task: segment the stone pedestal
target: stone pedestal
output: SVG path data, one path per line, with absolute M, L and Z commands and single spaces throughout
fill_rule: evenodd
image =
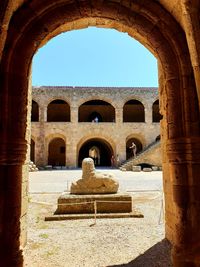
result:
M 91 195 L 74 195 L 66 193 L 63 193 L 58 199 L 58 205 L 55 214 L 90 214 L 95 212 L 94 204 L 95 200 L 96 202 L 97 213 L 128 213 L 132 212 L 132 198 L 130 195 L 117 193 L 118 194 L 103 194 L 97 195 L 99 194 Z

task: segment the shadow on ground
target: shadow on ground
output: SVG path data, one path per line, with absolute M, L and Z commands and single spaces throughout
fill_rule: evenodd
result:
M 169 242 L 165 239 L 162 240 L 162 241 L 156 244 L 145 252 L 146 253 L 142 254 L 132 261 L 130 262 L 125 264 L 108 266 L 109 267 L 172 267 L 172 265 L 170 257 L 170 252 L 171 246 Z

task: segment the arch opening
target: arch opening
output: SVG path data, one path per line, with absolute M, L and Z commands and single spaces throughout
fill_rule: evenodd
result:
M 54 100 L 50 103 L 49 104 L 47 108 L 47 121 L 50 122 L 69 122 L 70 120 L 70 107 L 68 103 L 67 104 L 64 100 L 56 99 L 58 100 Z
M 61 138 L 54 138 L 54 139 L 50 141 L 48 149 L 48 164 L 54 166 L 65 166 L 66 164 L 66 154 L 65 156 L 66 150 L 66 146 L 65 141 Z
M 32 99 L 32 103 L 31 116 L 31 121 L 34 122 L 38 122 L 39 120 L 39 106 L 37 102 L 33 100 Z
M 145 122 L 145 117 L 144 106 L 140 101 L 133 99 L 134 100 L 130 100 L 125 103 L 123 109 L 123 122 Z
M 35 162 L 35 142 L 32 138 L 31 140 L 30 151 L 30 160 L 33 162 Z
M 126 143 L 126 158 L 127 160 L 132 157 L 134 156 L 132 148 L 129 147 L 131 147 L 133 142 L 135 143 L 136 147 L 136 154 L 137 154 L 142 151 L 143 147 L 142 143 L 141 142 L 138 138 L 131 138 L 127 140 Z
M 100 138 L 92 138 L 88 140 L 81 146 L 81 147 L 79 151 L 78 158 L 78 166 L 81 167 L 82 161 L 84 158 L 89 157 L 93 158 L 94 162 L 96 167 L 106 167 L 111 166 L 111 157 L 113 154 L 113 150 L 110 144 L 106 141 Z
M 101 100 L 91 100 L 82 104 L 79 108 L 79 122 L 114 122 L 115 120 L 115 110 L 113 106 L 109 103 L 105 101 Z
M 159 121 L 163 118 L 162 117 L 160 113 L 159 104 L 159 100 L 157 100 L 153 103 L 152 108 L 152 122 L 161 122 Z

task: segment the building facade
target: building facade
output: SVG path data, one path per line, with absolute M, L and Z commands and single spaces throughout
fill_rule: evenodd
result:
M 81 166 L 82 158 L 90 156 L 94 158 L 96 166 L 110 166 L 112 154 L 116 158 L 123 162 L 132 156 L 131 145 L 133 141 L 137 147 L 137 153 L 141 151 L 157 139 L 160 134 L 158 88 L 125 88 L 115 87 L 111 88 L 79 87 L 32 87 L 31 146 L 31 160 L 35 162 L 37 166 L 43 166 L 47 165 L 73 167 Z

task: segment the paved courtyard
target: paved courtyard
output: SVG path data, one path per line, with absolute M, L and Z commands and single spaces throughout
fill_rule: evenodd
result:
M 30 178 L 29 189 L 30 193 L 56 193 L 65 191 L 69 190 L 71 182 L 82 177 L 82 169 L 75 169 L 75 170 L 43 171 L 35 172 L 31 172 L 29 176 Z M 119 182 L 119 190 L 122 191 L 162 191 L 162 171 L 146 172 L 132 172 L 130 171 L 124 172 L 117 169 L 97 169 L 97 171 L 109 173 L 114 174 L 116 178 Z
M 29 198 L 28 221 L 28 235 L 27 244 L 24 250 L 25 267 L 30 267 L 171 267 L 170 256 L 170 246 L 168 242 L 165 238 L 165 234 L 162 201 L 162 172 L 152 172 L 148 173 L 142 172 L 124 172 L 114 169 L 100 169 L 97 171 L 114 173 L 119 181 L 120 187 L 120 191 L 128 191 L 133 197 L 133 203 L 143 214 L 145 218 L 97 219 L 96 225 L 94 225 L 94 219 L 58 221 L 47 222 L 43 218 L 49 213 L 53 213 L 56 208 L 57 199 L 63 190 L 68 190 L 72 181 L 81 177 L 81 170 L 80 170 L 43 171 L 30 173 L 29 186 L 30 191 Z

